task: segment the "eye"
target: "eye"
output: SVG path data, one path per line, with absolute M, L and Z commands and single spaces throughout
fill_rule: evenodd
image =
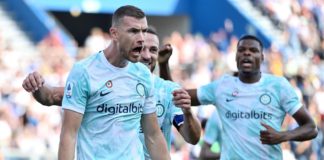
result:
M 157 54 L 158 50 L 159 49 L 155 47 L 151 47 L 150 50 L 151 53 Z
M 237 49 L 238 52 L 242 52 L 246 49 L 241 47 Z
M 250 51 L 254 53 L 256 53 L 260 51 L 256 48 L 251 48 Z
M 144 29 L 141 31 L 145 34 L 148 32 L 148 28 Z
M 127 31 L 134 34 L 136 34 L 141 30 L 139 30 L 135 28 L 132 28 Z

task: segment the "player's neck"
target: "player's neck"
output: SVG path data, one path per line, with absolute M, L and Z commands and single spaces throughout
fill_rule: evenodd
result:
M 106 58 L 109 63 L 114 66 L 119 68 L 123 68 L 127 66 L 128 62 L 128 60 L 124 58 L 122 54 L 120 52 L 117 47 L 117 45 L 111 44 L 103 51 Z
M 261 72 L 252 73 L 248 73 L 240 72 L 239 74 L 239 78 L 241 82 L 246 83 L 254 83 L 258 82 L 261 78 Z

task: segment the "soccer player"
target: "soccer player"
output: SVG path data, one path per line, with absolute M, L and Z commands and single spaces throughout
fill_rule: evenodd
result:
M 167 81 L 157 76 L 153 75 L 154 79 L 155 93 L 155 98 L 157 111 L 158 121 L 165 138 L 167 142 L 168 148 L 170 151 L 171 143 L 171 128 L 173 124 L 185 140 L 187 142 L 191 144 L 195 144 L 199 141 L 201 129 L 199 121 L 192 113 L 191 109 L 185 108 L 181 109 L 175 106 L 172 101 L 173 95 L 169 93 L 176 94 L 176 89 L 181 87 L 179 85 L 171 81 Z M 144 48 L 142 54 L 141 62 L 149 67 L 152 73 L 154 71 L 156 64 L 158 58 L 159 60 L 159 65 L 163 65 L 167 64 L 172 52 L 169 45 L 164 46 L 167 48 L 161 50 L 158 55 L 159 47 L 159 42 L 157 34 L 154 28 L 149 27 L 148 32 L 145 38 L 144 44 Z M 150 158 L 146 151 L 145 157 L 148 159 Z M 142 142 L 144 137 L 141 135 Z
M 74 157 L 75 144 L 77 143 L 77 155 L 78 159 L 144 159 L 143 149 L 138 137 L 140 123 L 145 136 L 145 143 L 149 151 L 150 155 L 153 159 L 170 159 L 166 144 L 162 134 L 158 127 L 153 92 L 154 94 L 154 86 L 150 71 L 142 63 L 137 63 L 140 59 L 147 27 L 147 21 L 144 12 L 138 8 L 133 6 L 122 6 L 116 10 L 113 15 L 111 28 L 109 29 L 112 41 L 107 48 L 87 58 L 76 63 L 69 74 L 65 88 L 62 105 L 63 111 L 63 119 L 60 140 L 58 158 L 62 160 L 73 159 Z M 186 92 L 176 95 L 179 99 Z
M 182 110 L 174 105 L 172 101 L 173 96 L 171 93 L 181 87 L 175 83 L 170 81 L 166 81 L 162 79 L 157 76 L 153 75 L 155 90 L 155 99 L 157 112 L 158 122 L 164 136 L 166 140 L 168 148 L 170 151 L 171 141 L 171 129 L 172 125 L 174 125 L 186 141 L 191 144 L 195 144 L 199 141 L 201 129 L 199 121 L 192 113 L 190 108 Z M 62 100 L 63 94 L 63 87 L 56 87 L 44 86 L 44 79 L 36 71 L 27 77 L 24 81 L 23 86 L 27 91 L 32 92 L 37 101 L 45 105 L 60 105 Z M 154 28 L 148 27 L 147 33 L 144 39 L 144 47 L 141 53 L 141 59 L 140 61 L 144 64 L 153 72 L 155 68 L 158 58 L 160 65 L 165 65 L 168 61 L 172 53 L 172 49 L 170 45 L 166 45 L 164 49 L 159 52 L 159 40 L 156 32 Z M 145 159 L 150 159 L 150 157 L 147 149 L 144 145 L 145 153 Z M 140 138 L 144 144 L 144 135 L 140 130 Z M 188 95 L 188 101 L 190 98 Z M 38 90 L 39 86 L 41 88 Z
M 237 46 L 236 60 L 238 71 L 238 77 L 227 75 L 222 76 L 221 78 L 199 88 L 187 90 L 191 97 L 192 105 L 202 105 L 213 104 L 217 107 L 223 128 L 221 133 L 222 139 L 222 150 L 221 159 L 225 160 L 230 159 L 257 159 L 274 159 L 279 160 L 283 158 L 280 143 L 287 141 L 303 141 L 312 139 L 317 136 L 317 128 L 312 118 L 307 110 L 301 103 L 292 87 L 285 78 L 260 72 L 260 66 L 264 59 L 262 42 L 256 37 L 251 35 L 246 35 L 239 39 Z M 294 130 L 284 131 L 280 131 L 283 120 L 287 113 L 293 117 L 300 126 Z

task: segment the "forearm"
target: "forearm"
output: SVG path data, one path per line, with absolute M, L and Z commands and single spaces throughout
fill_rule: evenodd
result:
M 200 138 L 201 132 L 201 127 L 199 121 L 192 113 L 191 109 L 183 109 L 184 117 L 184 122 L 180 129 L 180 132 L 183 137 L 185 140 L 187 142 L 194 145 L 198 143 Z
M 158 120 L 156 115 L 155 112 L 154 113 L 148 114 L 144 114 L 142 115 L 141 124 L 144 134 L 145 138 L 145 144 L 149 152 L 151 159 L 156 160 L 160 160 L 170 159 L 170 155 L 168 152 L 167 145 L 164 137 L 160 129 L 158 124 Z
M 160 73 L 160 77 L 166 80 L 174 81 L 172 79 L 172 78 L 168 62 L 164 62 L 166 63 L 159 63 Z
M 59 160 L 72 160 L 74 159 L 75 147 L 75 140 L 76 142 L 75 136 L 68 135 L 67 133 L 60 133 L 62 134 L 60 140 L 59 148 L 58 157 Z
M 197 93 L 197 89 L 189 89 L 185 90 L 187 91 L 191 98 L 191 105 L 193 106 L 197 106 L 201 105 L 198 99 Z
M 49 106 L 53 105 L 57 105 L 61 106 L 62 102 L 62 100 L 64 93 L 64 88 L 62 87 L 55 87 L 43 86 L 33 93 L 33 97 L 40 103 L 43 105 Z
M 312 139 L 316 137 L 318 131 L 316 125 L 310 123 L 301 126 L 293 130 L 282 132 L 283 134 L 283 141 L 303 141 Z
M 166 142 L 164 137 L 161 131 L 158 129 L 157 131 L 153 131 L 156 132 L 152 135 L 154 136 L 145 136 L 145 143 L 148 149 L 152 160 L 162 160 L 171 159 L 168 151 Z

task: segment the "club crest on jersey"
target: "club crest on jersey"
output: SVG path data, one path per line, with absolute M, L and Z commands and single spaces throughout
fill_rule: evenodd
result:
M 72 93 L 73 87 L 73 83 L 71 82 L 67 82 L 66 92 L 66 96 L 67 98 L 71 98 L 72 96 L 72 95 L 73 91 Z
M 232 96 L 234 97 L 238 96 L 239 92 L 237 88 L 233 91 Z
M 136 90 L 139 96 L 143 97 L 145 94 L 145 87 L 142 83 L 138 83 L 136 86 Z
M 113 85 L 112 81 L 110 80 L 108 80 L 105 85 L 106 85 L 107 88 L 111 88 Z
M 158 117 L 160 117 L 164 114 L 165 110 L 164 106 L 160 103 L 160 100 L 156 105 L 156 113 Z
M 270 95 L 269 95 L 265 93 L 266 94 L 262 94 L 259 99 L 262 104 L 265 105 L 269 104 L 271 102 L 271 98 Z

